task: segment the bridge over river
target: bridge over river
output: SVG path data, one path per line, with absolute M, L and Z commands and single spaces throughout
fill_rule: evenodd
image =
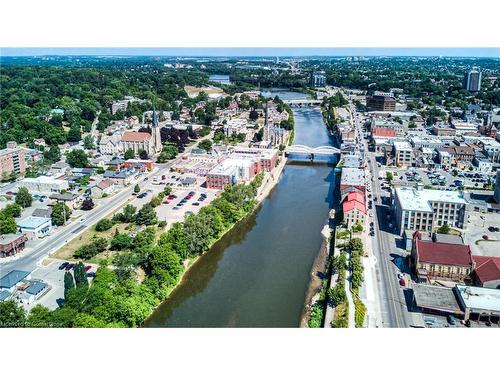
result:
M 290 146 L 286 147 L 285 151 L 285 155 L 293 160 L 308 160 L 322 162 L 330 162 L 336 160 L 336 155 L 342 152 L 337 148 L 330 146 L 324 146 L 312 147 L 304 145 L 299 145 L 295 144 Z

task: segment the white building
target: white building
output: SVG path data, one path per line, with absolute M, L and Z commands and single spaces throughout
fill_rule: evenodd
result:
M 457 191 L 431 190 L 421 190 L 406 188 L 395 188 L 394 204 L 395 218 L 401 235 L 405 229 L 424 231 L 422 232 L 431 232 L 434 227 L 438 227 L 447 224 L 451 227 L 462 228 L 466 228 L 466 202 L 462 194 Z
M 41 176 L 34 178 L 25 178 L 16 183 L 18 187 L 25 187 L 31 192 L 35 192 L 44 194 L 47 193 L 58 193 L 64 190 L 68 190 L 69 186 L 68 181 L 46 176 Z
M 20 220 L 17 224 L 20 232 L 25 233 L 29 239 L 35 239 L 42 238 L 50 234 L 52 230 L 51 218 L 39 217 L 29 216 L 24 219 Z

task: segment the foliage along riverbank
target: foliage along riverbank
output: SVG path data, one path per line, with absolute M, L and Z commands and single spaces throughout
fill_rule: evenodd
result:
M 264 176 L 259 174 L 250 185 L 239 185 L 227 187 L 218 198 L 195 215 L 188 215 L 184 223 L 176 223 L 156 241 L 155 228 L 151 226 L 137 235 L 141 241 L 134 241 L 135 246 L 129 250 L 122 249 L 117 251 L 127 251 L 127 256 L 134 256 L 145 275 L 141 283 L 133 272 L 123 272 L 121 267 L 112 267 L 104 262 L 96 272 L 96 276 L 90 285 L 75 277 L 75 284 L 68 281 L 64 304 L 55 310 L 51 311 L 45 307 L 38 305 L 26 316 L 24 309 L 14 303 L 0 307 L 9 311 L 9 315 L 16 317 L 15 321 L 3 323 L 15 326 L 40 327 L 132 327 L 141 326 L 145 320 L 160 303 L 165 300 L 179 282 L 185 270 L 185 261 L 191 262 L 207 251 L 240 220 L 252 212 L 257 205 L 257 193 Z

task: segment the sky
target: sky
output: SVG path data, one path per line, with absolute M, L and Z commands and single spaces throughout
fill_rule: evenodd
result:
M 121 56 L 125 55 L 134 56 L 246 56 L 370 56 L 445 56 L 468 57 L 495 57 L 500 58 L 500 48 L 0 48 L 0 56 L 29 56 L 52 55 L 114 55 Z

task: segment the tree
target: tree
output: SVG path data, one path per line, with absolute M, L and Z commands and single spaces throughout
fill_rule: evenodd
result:
M 15 301 L 11 300 L 9 301 L 0 302 L 0 328 L 24 327 L 26 322 L 26 315 L 23 307 L 19 306 Z
M 166 244 L 170 244 L 172 250 L 182 258 L 180 259 L 186 259 L 188 256 L 188 246 L 185 233 L 183 227 L 183 223 L 174 223 L 170 229 L 166 233 L 162 234 L 158 242 L 158 246 L 165 246 Z
M 64 277 L 64 292 L 65 300 L 69 299 L 68 298 L 69 291 L 75 288 L 75 284 L 73 276 L 69 271 L 66 271 Z
M 0 234 L 16 233 L 18 229 L 17 226 L 15 219 L 11 216 L 7 216 L 2 213 L 0 213 Z
M 86 154 L 84 150 L 80 149 L 76 149 L 74 150 L 73 150 L 67 154 L 66 159 L 67 163 L 73 168 L 82 168 L 89 167 L 90 163 L 89 162 Z
M 139 185 L 137 183 L 134 187 L 134 193 L 138 194 L 140 191 L 141 190 Z
M 2 211 L 2 213 L 6 216 L 16 217 L 20 217 L 21 216 L 22 208 L 19 204 L 15 203 L 11 204 L 8 204 Z
M 259 114 L 258 113 L 255 109 L 252 109 L 249 114 L 249 119 L 253 121 L 257 120 L 259 118 Z
M 357 252 L 361 254 L 363 251 L 363 243 L 361 239 L 359 238 L 354 238 L 349 241 L 348 246 L 350 248 L 351 252 Z
M 130 252 L 126 252 L 118 254 L 114 257 L 112 262 L 115 267 L 115 272 L 119 279 L 128 279 L 135 275 L 135 269 L 138 264 L 138 257 L 134 254 Z
M 388 171 L 387 173 L 386 171 L 386 177 L 388 181 L 389 185 L 391 185 L 393 180 L 393 173 Z
M 135 218 L 135 220 L 136 224 L 141 225 L 153 225 L 157 223 L 157 216 L 155 211 L 151 204 L 147 203 L 139 210 Z
M 143 160 L 147 160 L 149 157 L 148 153 L 144 150 L 140 150 L 139 155 L 140 159 Z
M 35 305 L 31 310 L 27 319 L 26 324 L 27 327 L 36 328 L 45 328 L 54 326 L 53 321 L 52 314 L 51 310 L 44 306 L 40 305 Z
M 94 203 L 92 199 L 93 198 L 88 197 L 82 202 L 81 209 L 85 211 L 91 210 L 93 209 L 95 204 Z
M 127 149 L 124 154 L 124 160 L 126 160 L 133 159 L 135 156 L 135 152 L 131 149 Z
M 108 230 L 113 227 L 113 222 L 110 220 L 105 218 L 100 220 L 99 220 L 97 224 L 96 225 L 95 230 L 99 232 L 103 232 Z
M 162 163 L 166 162 L 167 160 L 171 160 L 175 158 L 177 156 L 178 152 L 177 146 L 176 146 L 172 144 L 166 144 L 163 148 L 161 153 L 159 154 L 157 158 L 157 162 Z
M 72 125 L 67 135 L 67 141 L 70 142 L 79 142 L 81 139 L 81 127 L 78 125 Z
M 212 141 L 208 140 L 202 140 L 202 141 L 198 143 L 198 147 L 207 151 L 210 151 L 212 147 Z
M 74 275 L 75 283 L 77 288 L 80 287 L 88 288 L 88 281 L 86 273 L 84 264 L 80 261 L 74 267 Z
M 128 249 L 132 247 L 132 239 L 128 234 L 124 234 L 117 232 L 116 232 L 110 243 L 110 248 L 113 250 L 121 250 Z
M 438 228 L 437 233 L 442 234 L 449 234 L 451 229 L 448 223 L 444 223 L 441 227 Z
M 63 202 L 59 202 L 54 205 L 51 215 L 52 223 L 52 225 L 60 226 L 63 225 L 67 222 L 70 217 L 72 213 L 71 209 L 64 203 Z
M 84 143 L 84 148 L 88 150 L 91 150 L 95 149 L 95 145 L 93 137 L 90 135 L 88 135 L 83 138 Z
M 26 187 L 19 187 L 18 192 L 15 200 L 17 204 L 18 204 L 23 208 L 30 207 L 32 204 L 33 199 L 31 195 Z
M 126 206 L 125 206 L 121 217 L 121 221 L 125 223 L 130 223 L 135 221 L 136 211 L 137 213 L 137 209 L 136 207 L 129 204 Z M 138 185 L 135 186 L 138 187 Z
M 166 196 L 170 195 L 172 192 L 172 187 L 170 186 L 165 186 L 163 191 Z
M 61 155 L 59 147 L 57 145 L 53 145 L 46 151 L 44 151 L 44 160 L 45 158 L 48 162 L 53 164 L 54 163 L 60 161 L 61 157 Z

